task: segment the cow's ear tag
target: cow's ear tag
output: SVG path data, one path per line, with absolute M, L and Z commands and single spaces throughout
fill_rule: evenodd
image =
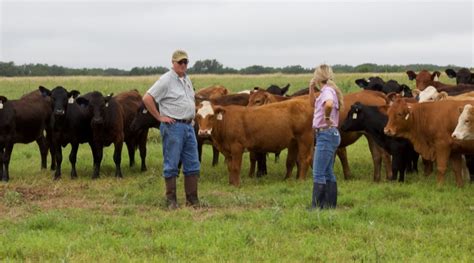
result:
M 408 112 L 406 116 L 405 115 L 405 120 L 408 120 L 410 115 Z
M 143 109 L 142 113 L 145 114 L 148 112 L 147 109 Z
M 3 109 L 3 102 L 0 101 L 0 110 Z
M 73 104 L 74 102 L 74 98 L 72 97 L 71 96 L 68 100 L 69 105 L 70 104 Z
M 217 118 L 216 116 L 217 120 L 222 120 L 223 118 L 223 117 L 222 113 L 218 113 Z
M 354 112 L 352 116 L 352 119 L 357 119 L 357 113 Z
M 105 107 L 108 107 L 109 105 L 108 101 L 105 105 Z

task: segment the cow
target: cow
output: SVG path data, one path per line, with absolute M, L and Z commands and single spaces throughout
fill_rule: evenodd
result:
M 296 97 L 304 95 L 308 95 L 309 93 L 309 88 L 307 87 L 305 88 L 303 88 L 297 91 L 291 95 L 288 96 L 290 97 Z M 321 91 L 316 87 L 314 87 L 314 91 L 317 92 Z
M 289 90 L 290 84 L 288 83 L 287 85 L 282 88 L 281 88 L 278 86 L 273 84 L 269 86 L 266 90 L 268 92 L 272 94 L 281 96 L 285 95 L 288 90 Z
M 121 106 L 123 110 L 123 123 L 124 141 L 127 147 L 129 158 L 129 163 L 130 167 L 133 167 L 135 163 L 135 149 L 138 147 L 140 153 L 141 161 L 141 171 L 147 171 L 146 162 L 146 156 L 147 150 L 146 146 L 148 133 L 148 128 L 144 128 L 136 130 L 132 128 L 132 123 L 138 113 L 138 110 L 142 104 L 142 97 L 136 89 L 131 91 L 123 92 L 114 97 Z
M 462 108 L 460 108 L 461 113 L 458 119 L 457 125 L 456 126 L 452 134 L 452 138 L 456 140 L 474 140 L 474 108 L 471 104 L 467 104 Z
M 367 106 L 357 102 L 352 105 L 344 122 L 341 127 L 341 131 L 364 131 L 371 135 L 374 140 L 379 146 L 383 148 L 392 155 L 392 180 L 396 180 L 399 173 L 399 181 L 404 182 L 405 171 L 417 171 L 418 154 L 414 151 L 413 146 L 407 139 L 401 138 L 391 137 L 384 134 L 384 126 L 386 125 L 388 118 L 386 114 L 388 105 L 380 106 Z
M 439 92 L 445 91 L 448 95 L 453 96 L 472 91 L 474 91 L 474 85 L 470 84 L 462 84 L 452 85 L 439 82 L 438 79 L 441 73 L 436 71 L 431 74 L 426 70 L 422 70 L 417 74 L 412 71 L 407 71 L 407 76 L 408 74 L 410 80 L 416 79 L 416 85 L 417 89 L 421 91 L 421 92 L 430 86 L 434 87 Z
M 455 70 L 451 69 L 446 69 L 445 71 L 449 78 L 455 78 L 457 84 L 474 84 L 474 73 L 472 73 L 469 69 L 465 68 L 461 68 L 456 72 Z
M 228 89 L 221 85 L 214 85 L 209 87 L 201 89 L 196 92 L 195 97 L 199 97 L 201 99 L 213 99 L 221 96 L 229 94 Z
M 418 102 L 422 103 L 425 102 L 433 101 L 448 100 L 470 100 L 474 99 L 474 91 L 466 92 L 467 93 L 462 93 L 458 95 L 453 95 L 451 96 L 445 91 L 438 92 L 435 87 L 431 86 L 429 86 L 419 94 L 419 98 Z
M 219 150 L 226 157 L 229 174 L 229 183 L 235 186 L 240 186 L 240 173 L 242 157 L 244 150 L 259 152 L 276 152 L 288 148 L 287 171 L 285 179 L 290 177 L 293 165 L 296 161 L 298 168 L 298 179 L 304 179 L 311 161 L 314 136 L 311 126 L 313 110 L 306 100 L 289 100 L 278 103 L 269 104 L 258 107 L 226 106 L 215 106 L 204 100 L 197 108 L 196 120 L 199 125 L 199 135 L 210 136 Z M 292 160 L 292 156 L 296 156 L 296 160 Z
M 92 131 L 92 141 L 89 143 L 93 152 L 94 168 L 92 178 L 95 179 L 99 178 L 100 166 L 103 156 L 103 147 L 114 143 L 114 152 L 113 157 L 116 168 L 115 173 L 115 177 L 122 177 L 121 164 L 121 153 L 124 140 L 123 114 L 123 110 L 121 106 L 111 94 L 104 97 L 99 91 L 93 91 L 77 98 L 76 102 L 80 105 L 87 108 L 89 116 L 91 116 L 90 127 Z
M 71 151 L 69 157 L 71 165 L 71 179 L 77 178 L 76 163 L 79 144 L 84 143 L 90 143 L 92 140 L 92 131 L 90 127 L 90 123 L 91 117 L 86 109 L 75 103 L 75 100 L 81 92 L 75 90 L 67 91 L 63 86 L 58 86 L 51 90 L 44 87 L 40 87 L 40 91 L 43 95 L 51 98 L 51 105 L 50 105 L 52 112 L 50 124 L 50 128 L 52 132 L 52 136 L 53 140 L 52 147 L 55 153 L 56 158 L 56 168 L 53 179 L 57 180 L 61 178 L 62 154 L 62 147 L 65 147 L 69 144 L 71 144 Z
M 386 82 L 379 77 L 369 77 L 368 81 L 367 79 L 358 79 L 354 82 L 360 87 L 367 90 L 379 91 L 387 94 L 392 93 L 396 93 L 400 94 L 404 97 L 413 97 L 412 91 L 408 86 L 404 84 L 400 84 L 394 80 L 390 80 Z
M 51 142 L 51 133 L 48 127 L 49 119 L 50 121 L 51 111 L 49 99 L 42 96 L 40 92 L 37 90 L 26 94 L 17 100 L 9 100 L 4 96 L 0 96 L 0 158 L 2 162 L 0 169 L 0 179 L 3 181 L 9 181 L 9 164 L 13 147 L 15 143 L 21 143 L 25 144 L 36 141 L 39 147 L 41 156 L 41 167 L 46 169 L 47 155 Z M 51 169 L 55 170 L 54 154 L 51 150 Z M 44 134 L 46 131 L 46 139 Z
M 456 177 L 456 183 L 459 188 L 463 185 L 462 174 L 462 154 L 470 154 L 474 153 L 474 142 L 468 141 L 460 143 L 452 139 L 451 135 L 456 126 L 458 118 L 458 108 L 474 101 L 440 101 L 434 102 L 409 104 L 403 100 L 397 99 L 388 110 L 389 121 L 383 130 L 387 135 L 401 137 L 408 139 L 413 144 L 415 149 L 424 159 L 436 161 L 437 167 L 437 179 L 438 185 L 443 185 L 445 178 L 445 174 L 449 160 L 451 160 L 453 169 Z

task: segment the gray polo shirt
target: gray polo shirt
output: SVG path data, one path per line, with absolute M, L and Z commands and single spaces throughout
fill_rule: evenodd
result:
M 158 104 L 160 113 L 161 115 L 177 119 L 193 119 L 195 115 L 195 105 L 194 90 L 190 79 L 186 73 L 184 78 L 180 79 L 176 72 L 172 69 L 161 76 L 146 93 L 150 94 Z

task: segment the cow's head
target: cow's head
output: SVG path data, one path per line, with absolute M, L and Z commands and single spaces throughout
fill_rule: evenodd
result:
M 446 74 L 451 78 L 456 78 L 456 83 L 459 84 L 474 84 L 474 73 L 471 73 L 469 69 L 465 68 L 461 68 L 457 73 L 452 69 L 446 69 Z
M 435 71 L 432 73 L 426 70 L 422 70 L 417 75 L 416 73 L 412 71 L 408 71 L 406 72 L 409 78 L 409 80 L 416 80 L 416 88 L 422 91 L 427 87 L 431 85 L 433 81 L 438 81 L 438 79 L 441 73 L 439 71 Z
M 342 132 L 343 131 L 359 131 L 364 129 L 364 125 L 363 125 L 365 117 L 364 114 L 363 109 L 363 105 L 359 102 L 357 102 L 352 105 L 350 110 L 349 110 L 348 114 L 341 127 Z
M 472 105 L 467 103 L 464 107 L 460 107 L 461 115 L 459 116 L 457 125 L 453 133 L 452 134 L 452 138 L 458 140 L 474 140 L 474 125 L 473 127 L 474 119 L 474 109 Z
M 198 132 L 198 136 L 203 137 L 210 137 L 214 126 L 215 122 L 222 121 L 224 117 L 225 111 L 224 107 L 218 106 L 214 106 L 208 101 L 204 101 L 197 107 L 197 111 L 195 119 L 197 124 L 199 128 Z
M 436 89 L 436 88 L 432 86 L 429 86 L 419 93 L 419 97 L 418 101 L 421 103 L 423 102 L 436 101 L 438 97 L 439 93 Z
M 388 121 L 384 129 L 384 133 L 390 136 L 398 136 L 402 133 L 408 131 L 410 128 L 412 118 L 413 120 L 411 106 L 402 99 L 398 97 L 392 104 L 389 108 L 387 112 L 388 117 Z
M 355 83 L 360 87 L 367 90 L 382 91 L 383 88 L 385 84 L 384 80 L 377 76 L 373 77 L 369 77 L 368 80 L 364 79 L 359 79 L 355 80 Z
M 158 128 L 159 128 L 160 122 L 157 121 L 150 113 L 142 103 L 138 109 L 130 125 L 130 131 L 135 132 L 142 129 L 153 128 L 151 127 Z M 158 110 L 159 108 L 157 104 L 156 104 L 155 104 Z
M 100 92 L 96 91 L 89 93 L 88 99 L 83 97 L 79 97 L 75 100 L 79 105 L 87 107 L 92 117 L 91 121 L 91 125 L 101 125 L 104 123 L 105 113 L 112 99 L 113 93 L 108 95 L 104 97 Z
M 273 84 L 269 86 L 266 90 L 268 92 L 272 94 L 277 95 L 283 96 L 288 90 L 290 86 L 289 82 L 287 85 L 282 88 L 281 88 L 278 86 Z
M 401 90 L 400 95 L 401 93 L 402 97 L 413 98 L 414 96 L 414 95 L 411 89 L 407 85 L 403 84 L 401 85 L 400 86 Z
M 68 104 L 72 104 L 80 93 L 79 91 L 73 90 L 69 92 L 64 88 L 62 86 L 58 86 L 51 91 L 43 86 L 40 86 L 39 89 L 42 95 L 51 97 L 51 101 L 53 113 L 56 117 L 64 116 L 67 110 Z
M 270 98 L 271 95 L 267 91 L 259 89 L 251 92 L 249 98 L 249 102 L 247 106 L 260 106 L 269 103 L 271 99 Z

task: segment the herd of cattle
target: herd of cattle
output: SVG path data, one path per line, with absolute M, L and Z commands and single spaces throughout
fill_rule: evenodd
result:
M 418 73 L 406 71 L 410 80 L 416 79 L 416 90 L 392 80 L 385 81 L 378 77 L 354 81 L 363 90 L 344 95 L 345 108 L 340 114 L 341 143 L 337 151 L 346 179 L 351 177 L 346 148 L 364 135 L 367 139 L 374 166 L 374 181 L 380 181 L 382 160 L 386 167 L 386 179 L 404 181 L 405 172 L 416 172 L 420 154 L 423 161 L 425 176 L 433 172 L 433 163 L 436 163 L 438 184 L 443 183 L 449 160 L 454 172 L 458 187 L 463 185 L 463 173 L 468 167 L 471 183 L 474 179 L 474 129 L 471 125 L 474 118 L 474 74 L 467 69 L 456 71 L 449 69 L 445 72 L 457 81 L 457 85 L 450 85 L 439 82 L 440 71 L 431 73 L 425 70 Z M 148 129 L 160 125 L 144 107 L 140 93 L 135 90 L 105 96 L 97 91 L 82 95 L 76 90 L 69 91 L 60 86 L 50 90 L 40 85 L 39 89 L 14 100 L 9 100 L 4 96 L 0 96 L 0 176 L 3 181 L 9 181 L 9 164 L 14 143 L 37 142 L 41 155 L 41 166 L 45 169 L 48 150 L 51 154 L 51 169 L 55 170 L 54 179 L 61 178 L 62 148 L 71 143 L 69 159 L 71 163 L 71 178 L 77 177 L 76 158 L 79 144 L 88 143 L 93 154 L 93 179 L 99 176 L 104 147 L 114 144 L 115 176 L 121 177 L 121 155 L 123 143 L 127 146 L 131 167 L 135 162 L 134 155 L 137 147 L 141 157 L 141 170 L 146 171 L 146 148 Z M 313 109 L 308 100 L 308 87 L 290 95 L 285 95 L 289 87 L 280 88 L 273 85 L 266 89 L 257 88 L 251 91 L 232 94 L 223 86 L 218 85 L 196 91 L 196 109 L 195 128 L 198 140 L 198 150 L 201 157 L 203 143 L 210 143 L 213 148 L 213 166 L 218 163 L 219 152 L 224 154 L 229 173 L 229 184 L 240 185 L 240 172 L 244 150 L 250 152 L 250 176 L 267 174 L 265 159 L 268 152 L 278 154 L 284 149 L 288 149 L 286 164 L 286 178 L 290 177 L 296 164 L 298 178 L 304 179 L 312 162 L 314 139 L 314 132 L 312 128 Z

